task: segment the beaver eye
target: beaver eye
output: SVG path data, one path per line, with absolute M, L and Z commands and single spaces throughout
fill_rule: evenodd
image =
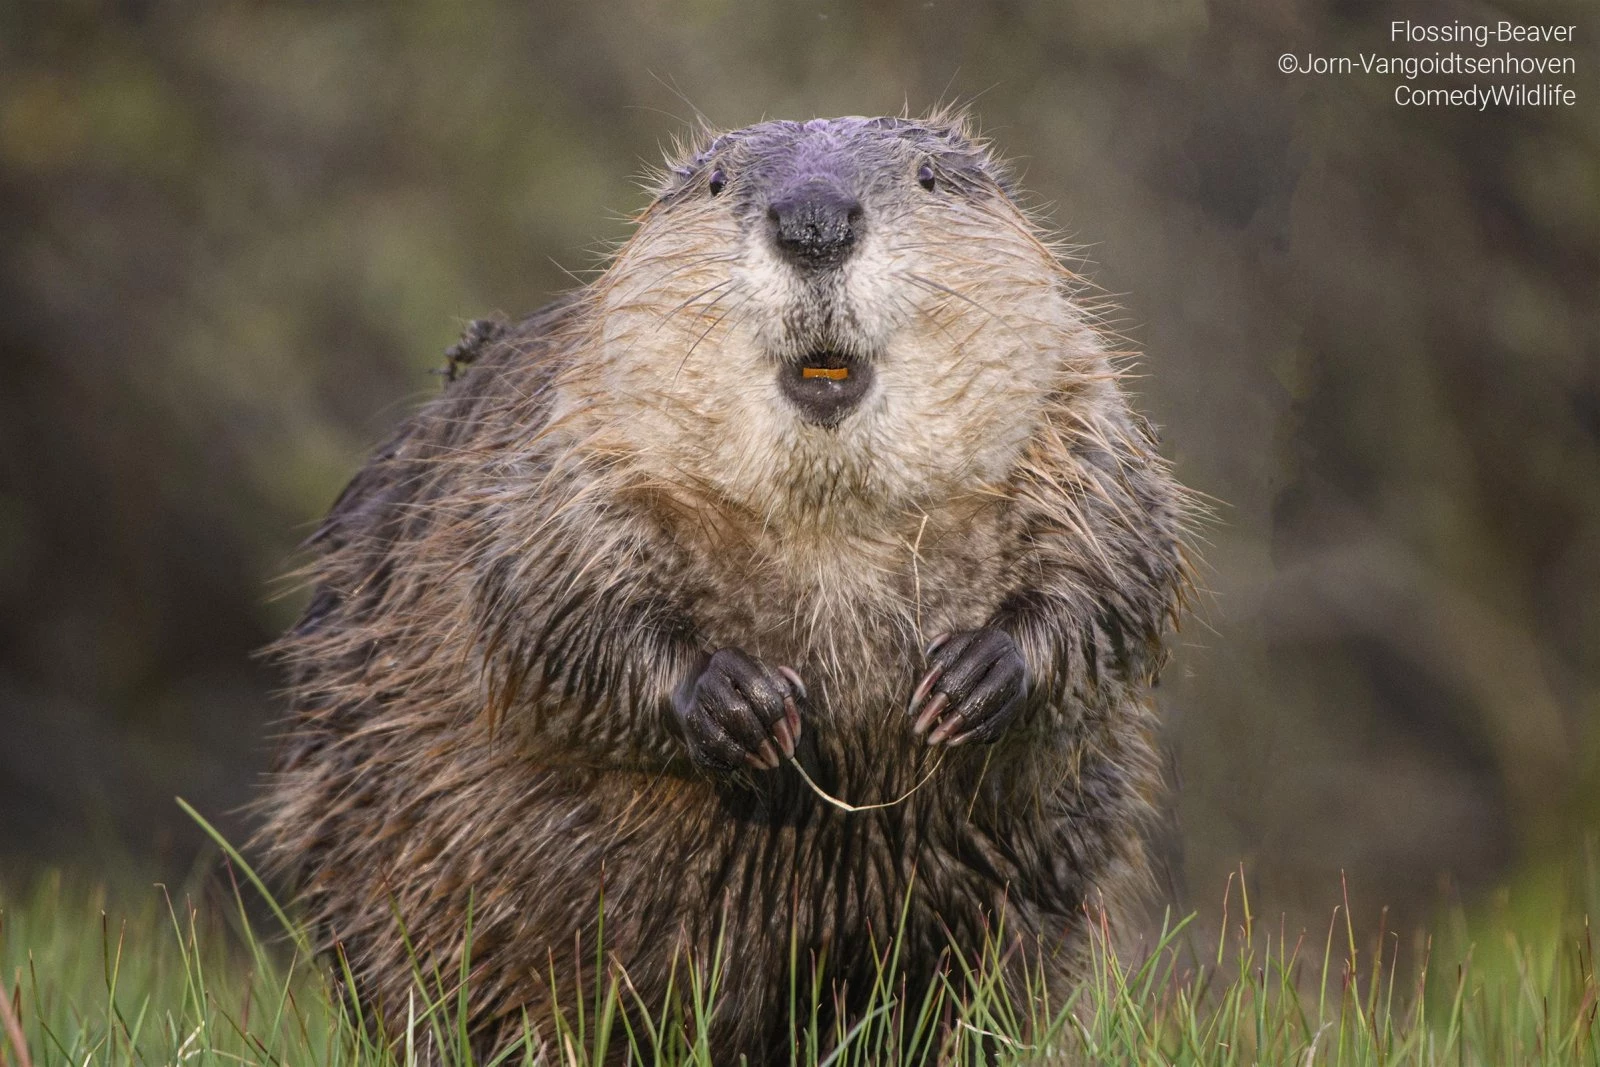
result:
M 936 182 L 934 173 L 931 167 L 927 164 L 923 164 L 917 173 L 917 181 L 924 189 L 931 192 L 935 189 Z
M 726 176 L 722 170 L 719 168 L 712 171 L 709 177 L 708 184 L 709 191 L 712 196 L 716 196 L 725 188 L 726 182 Z

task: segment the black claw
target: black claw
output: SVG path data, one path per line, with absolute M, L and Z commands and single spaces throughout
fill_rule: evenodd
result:
M 780 666 L 776 669 L 790 684 L 801 699 L 806 699 L 808 694 L 803 681 L 798 673 L 793 668 L 786 666 Z
M 913 732 L 920 736 L 926 734 L 933 725 L 950 702 L 950 696 L 946 693 L 937 693 L 928 703 L 913 723 Z
M 914 692 L 908 705 L 908 714 L 915 714 L 917 708 L 926 700 L 934 685 L 939 679 L 943 672 L 942 666 L 935 665 L 926 674 Z
M 724 648 L 712 655 L 698 675 L 674 696 L 673 707 L 692 761 L 706 769 L 725 773 L 743 767 L 763 771 L 777 768 L 785 757 L 793 756 L 801 721 L 796 699 L 804 700 L 804 687 L 793 670 L 782 668 L 775 670 L 735 648 Z
M 990 627 L 947 635 L 936 640 L 926 652 L 931 664 L 913 693 L 907 712 L 913 717 L 912 731 L 931 745 L 958 745 L 970 742 L 989 743 L 999 738 L 1020 709 L 1027 686 L 1027 671 L 1015 640 L 1002 630 Z
M 783 758 L 792 757 L 794 750 L 794 739 L 789 729 L 787 719 L 783 718 L 773 724 L 772 731 L 777 743 L 778 751 Z

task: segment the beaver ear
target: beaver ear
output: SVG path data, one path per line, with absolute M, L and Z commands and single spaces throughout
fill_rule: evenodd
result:
M 939 106 L 916 123 L 938 138 L 955 147 L 965 149 L 971 149 L 977 140 L 973 128 L 970 112 L 965 106 L 953 104 Z
M 727 146 L 733 137 L 732 133 L 722 133 L 711 139 L 705 146 L 695 153 L 692 159 L 692 165 L 696 168 L 702 167 Z

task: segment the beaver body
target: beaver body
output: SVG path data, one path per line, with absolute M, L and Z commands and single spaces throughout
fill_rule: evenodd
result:
M 1130 900 L 1144 876 L 1144 830 L 1157 789 L 1149 693 L 1184 596 L 1183 495 L 1158 458 L 1066 273 L 1012 199 L 995 162 L 949 120 L 842 119 L 765 124 L 715 138 L 670 169 L 635 234 L 598 281 L 526 320 L 476 332 L 457 381 L 409 421 L 352 482 L 314 538 L 316 588 L 303 620 L 279 647 L 292 677 L 294 715 L 269 796 L 265 846 L 349 964 L 363 998 L 390 1027 L 403 1023 L 415 973 L 457 975 L 470 918 L 469 1026 L 484 1049 L 531 1030 L 540 1041 L 608 976 L 624 982 L 630 1002 L 655 1007 L 684 987 L 685 961 L 719 970 L 719 991 L 706 1038 L 716 1062 L 787 1060 L 813 987 L 845 1021 L 867 1001 L 895 939 L 904 994 L 915 997 L 954 953 L 973 962 L 997 930 L 1058 979 L 1075 973 L 1085 908 Z

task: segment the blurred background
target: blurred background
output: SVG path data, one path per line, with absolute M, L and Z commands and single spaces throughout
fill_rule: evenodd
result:
M 635 180 L 699 111 L 724 128 L 772 117 L 895 112 L 963 99 L 1125 312 L 1120 326 L 1146 352 L 1136 389 L 1183 481 L 1216 499 L 1202 602 L 1161 689 L 1176 777 L 1174 885 L 1193 905 L 1215 906 L 1227 874 L 1243 862 L 1257 907 L 1327 914 L 1346 870 L 1354 897 L 1420 919 L 1444 889 L 1469 893 L 1540 876 L 1600 822 L 1600 4 L 1194 0 L 807 3 L 776 0 L 581 3 L 212 4 L 15 0 L 0 12 L 0 871 L 182 872 L 203 838 L 172 801 L 181 794 L 240 840 L 280 708 L 273 671 L 252 656 L 294 619 L 301 600 L 278 576 L 366 451 L 440 382 L 430 372 L 470 318 L 531 311 L 596 263 L 646 200 Z M 1486 49 L 1576 58 L 1576 107 L 1477 111 L 1396 107 L 1394 77 L 1281 75 L 1280 53 L 1429 55 L 1448 46 L 1389 43 L 1391 19 L 1578 25 L 1575 44 Z

